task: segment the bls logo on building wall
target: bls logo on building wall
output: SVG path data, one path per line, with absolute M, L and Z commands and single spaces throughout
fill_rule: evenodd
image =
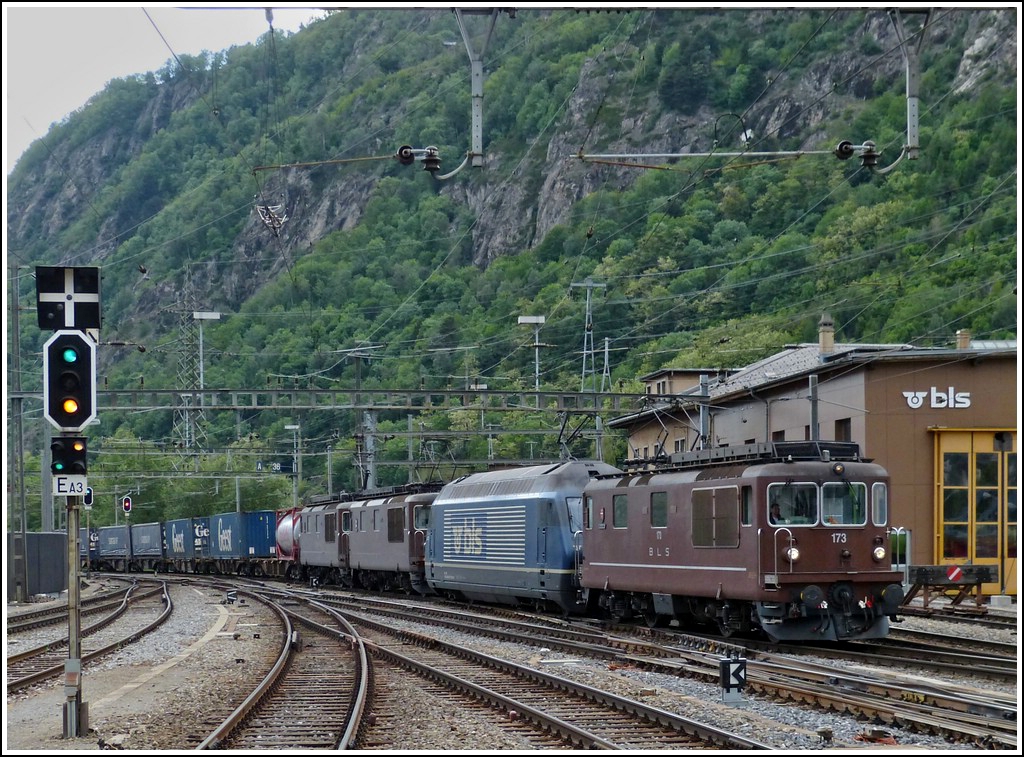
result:
M 907 391 L 902 392 L 910 409 L 919 409 L 923 407 L 926 400 L 929 400 L 929 407 L 933 409 L 947 408 L 952 409 L 963 409 L 971 406 L 971 397 L 970 392 L 956 392 L 953 386 L 944 391 L 940 391 L 935 386 L 928 391 L 913 392 Z

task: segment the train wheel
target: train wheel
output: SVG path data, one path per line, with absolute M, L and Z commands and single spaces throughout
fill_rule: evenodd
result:
M 718 622 L 719 631 L 722 636 L 726 638 L 729 638 L 733 636 L 735 632 L 735 629 L 731 628 L 727 622 L 720 620 Z
M 653 610 L 645 610 L 643 613 L 643 620 L 650 629 L 665 627 L 669 624 L 669 619 L 666 617 L 658 614 Z

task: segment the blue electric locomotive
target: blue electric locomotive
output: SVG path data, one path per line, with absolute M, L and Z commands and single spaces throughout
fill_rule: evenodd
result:
M 595 477 L 619 472 L 613 466 L 597 461 L 573 461 L 469 474 L 444 486 L 431 505 L 426 544 L 426 582 L 436 593 L 450 597 L 491 603 L 560 608 L 564 613 L 579 612 L 576 576 L 582 556 L 582 493 L 587 483 Z

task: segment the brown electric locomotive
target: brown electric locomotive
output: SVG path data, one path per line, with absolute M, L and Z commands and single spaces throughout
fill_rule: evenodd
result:
M 585 487 L 583 548 L 580 583 L 587 614 L 605 613 L 616 619 L 642 618 L 650 625 L 713 625 L 728 635 L 759 630 L 773 640 L 841 640 L 885 637 L 903 599 L 902 574 L 892 569 L 889 548 L 888 474 L 882 466 L 862 458 L 856 443 L 809 441 L 710 449 L 675 456 L 663 464 L 596 478 Z

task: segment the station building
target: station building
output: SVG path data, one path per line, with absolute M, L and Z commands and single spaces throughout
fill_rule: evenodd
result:
M 968 332 L 958 332 L 955 348 L 924 348 L 895 344 L 836 344 L 832 320 L 825 315 L 819 325 L 819 343 L 787 345 L 781 352 L 733 372 L 665 368 L 642 377 L 651 399 L 643 411 L 609 420 L 608 426 L 627 431 L 633 459 L 648 460 L 701 448 L 816 439 L 858 442 L 862 456 L 883 465 L 890 473 L 890 525 L 906 537 L 909 565 L 995 565 L 998 579 L 981 587 L 982 594 L 1017 594 L 1017 479 L 1018 357 L 1016 341 L 972 341 Z

